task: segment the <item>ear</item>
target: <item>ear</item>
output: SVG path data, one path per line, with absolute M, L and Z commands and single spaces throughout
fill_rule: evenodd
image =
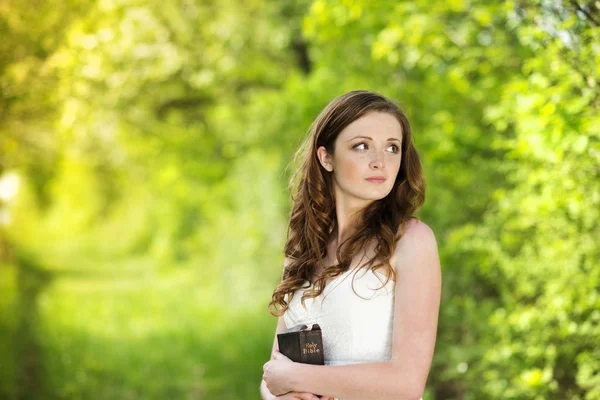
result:
M 321 165 L 329 172 L 333 172 L 333 165 L 332 160 L 333 162 L 332 156 L 329 154 L 324 146 L 320 146 L 317 150 L 317 156 Z

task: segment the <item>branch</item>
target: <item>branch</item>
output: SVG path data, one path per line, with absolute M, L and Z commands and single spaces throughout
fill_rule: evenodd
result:
M 584 14 L 587 18 L 587 19 L 591 21 L 595 27 L 598 27 L 600 24 L 592 15 L 589 11 L 585 9 L 575 0 L 570 0 L 570 2 L 576 9 Z
M 169 100 L 163 103 L 156 107 L 156 113 L 159 118 L 163 118 L 169 110 L 174 109 L 187 109 L 194 108 L 205 105 L 211 103 L 211 99 L 206 96 L 198 96 L 200 97 L 181 98 Z
M 291 46 L 295 53 L 298 61 L 298 64 L 305 75 L 309 75 L 313 68 L 312 63 L 309 57 L 308 50 L 308 46 L 306 41 L 302 38 L 296 38 L 292 41 Z

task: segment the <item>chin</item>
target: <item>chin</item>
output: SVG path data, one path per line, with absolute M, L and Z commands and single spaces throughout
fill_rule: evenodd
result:
M 390 194 L 391 190 L 391 188 L 381 188 L 378 190 L 374 190 L 369 193 L 369 197 L 370 197 L 374 200 L 379 200 L 384 198 Z
M 366 201 L 375 201 L 380 200 L 384 198 L 390 194 L 392 187 L 388 188 L 383 187 L 375 188 L 372 187 L 368 188 L 360 188 L 365 190 L 357 191 L 355 186 L 353 190 L 349 190 L 345 191 L 346 194 L 352 197 Z
M 367 194 L 368 193 L 363 193 L 362 196 L 357 196 L 366 200 L 371 201 L 375 201 L 380 200 L 386 197 L 389 193 L 389 191 L 383 192 L 384 191 L 377 193 L 372 192 Z

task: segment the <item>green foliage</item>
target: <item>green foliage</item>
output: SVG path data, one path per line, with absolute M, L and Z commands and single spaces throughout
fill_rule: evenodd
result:
M 0 398 L 257 398 L 261 366 L 268 358 L 276 323 L 265 307 L 280 276 L 289 207 L 287 183 L 295 166 L 291 161 L 312 120 L 333 97 L 355 88 L 373 89 L 398 100 L 408 113 L 428 183 L 427 202 L 419 216 L 435 230 L 442 259 L 444 286 L 436 351 L 425 397 L 432 399 L 600 399 L 600 246 L 600 130 L 598 85 L 600 81 L 600 12 L 594 3 L 530 0 L 516 2 L 450 1 L 373 2 L 364 0 L 242 1 L 132 0 L 85 2 L 67 1 L 45 3 L 9 2 L 0 8 L 0 25 L 5 39 L 0 46 L 0 328 Z

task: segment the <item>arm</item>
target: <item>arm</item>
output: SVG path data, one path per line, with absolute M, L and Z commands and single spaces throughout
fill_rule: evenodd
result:
M 262 380 L 261 383 L 260 387 L 260 391 L 261 399 L 264 400 L 276 400 L 276 396 L 273 395 L 268 389 L 264 380 Z
M 273 359 L 273 353 L 275 350 L 279 350 L 277 338 L 277 334 L 287 330 L 287 327 L 283 316 L 279 316 L 277 325 L 272 348 L 272 353 L 271 359 Z M 267 387 L 266 383 L 263 378 L 260 387 L 260 392 L 262 400 L 273 400 L 277 397 L 271 393 Z M 283 264 L 283 272 L 291 261 L 286 257 Z M 283 273 L 282 271 L 282 279 L 283 277 Z
M 289 392 L 288 394 L 279 396 L 274 396 L 268 389 L 264 380 L 261 383 L 261 398 L 264 400 L 319 400 L 320 398 L 310 393 L 305 392 L 299 393 L 301 392 Z M 322 397 L 322 399 L 334 400 L 330 399 Z
M 320 398 L 310 393 L 309 393 L 304 390 L 292 391 L 288 396 L 278 397 L 272 394 L 267 387 L 266 383 L 263 378 L 260 385 L 260 394 L 262 400 L 288 400 L 292 399 L 307 400 L 317 400 Z M 283 316 L 279 317 L 273 344 L 272 355 L 275 350 L 279 350 L 278 346 L 277 334 L 287 329 Z M 270 358 L 273 359 L 273 356 Z
M 278 318 L 278 322 L 275 335 L 272 351 L 278 350 L 277 334 L 287 329 L 283 316 Z M 274 400 L 277 398 L 269 390 L 266 385 L 266 383 L 263 378 L 260 387 L 260 392 L 262 400 Z
M 290 389 L 307 391 L 350 400 L 376 399 L 381 400 L 417 400 L 422 396 L 431 364 L 435 345 L 441 290 L 441 270 L 435 236 L 428 226 L 419 221 L 409 227 L 398 243 L 391 261 L 396 271 L 395 300 L 392 347 L 392 356 L 390 361 L 348 365 L 323 366 L 293 363 L 294 373 L 290 374 Z

